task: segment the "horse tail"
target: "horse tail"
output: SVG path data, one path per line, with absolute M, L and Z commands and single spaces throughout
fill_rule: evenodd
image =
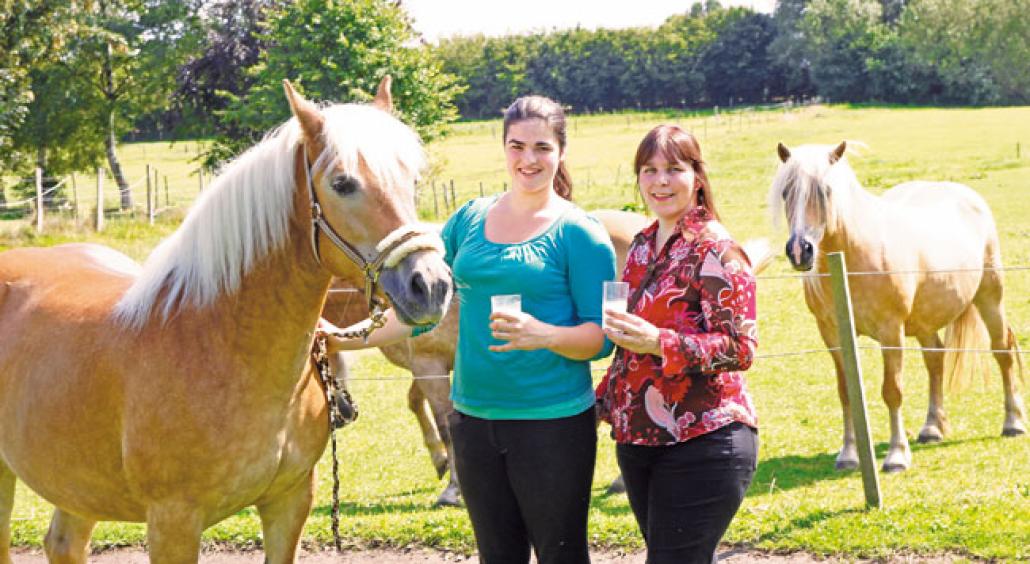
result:
M 769 266 L 775 257 L 768 238 L 761 238 L 759 239 L 749 239 L 741 246 L 751 262 L 752 272 L 755 276 Z
M 953 392 L 958 392 L 967 388 L 976 373 L 987 375 L 988 366 L 985 358 L 979 351 L 990 348 L 990 338 L 985 325 L 976 307 L 971 302 L 962 313 L 946 328 L 944 344 L 946 350 L 944 356 L 944 376 L 948 389 Z
M 1007 341 L 1006 345 L 1007 350 L 1013 351 L 1015 357 L 1017 369 L 1017 373 L 1021 382 L 1025 385 L 1026 381 L 1024 375 L 1024 365 L 1022 357 L 1022 352 L 1015 334 L 1010 325 L 1007 329 Z

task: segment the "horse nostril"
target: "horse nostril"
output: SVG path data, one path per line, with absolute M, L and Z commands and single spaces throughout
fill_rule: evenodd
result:
M 426 298 L 430 292 L 425 279 L 422 274 L 418 272 L 412 273 L 410 284 L 410 289 L 412 298 L 421 300 Z

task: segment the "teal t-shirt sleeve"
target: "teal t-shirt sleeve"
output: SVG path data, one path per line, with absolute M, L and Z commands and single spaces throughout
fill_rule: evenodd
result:
M 566 226 L 568 250 L 568 276 L 571 294 L 577 317 L 584 322 L 594 322 L 600 326 L 602 321 L 602 304 L 603 282 L 615 280 L 615 254 L 609 235 L 602 225 L 593 217 L 583 214 L 579 218 Z M 590 361 L 606 357 L 612 352 L 614 345 L 606 338 L 601 349 Z
M 467 219 L 468 211 L 475 201 L 473 200 L 468 202 L 448 218 L 441 230 L 441 237 L 443 240 L 445 252 L 444 260 L 449 266 L 453 266 L 454 257 L 458 246 L 458 242 L 464 235 Z M 415 326 L 412 330 L 412 337 L 417 337 L 434 329 L 438 324 L 428 324 L 430 325 Z M 455 294 L 451 299 L 457 299 L 455 288 Z

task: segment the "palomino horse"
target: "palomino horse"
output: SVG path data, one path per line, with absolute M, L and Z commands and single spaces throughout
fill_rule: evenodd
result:
M 1006 321 L 1002 300 L 1003 288 L 999 242 L 993 217 L 985 201 L 969 187 L 955 183 L 918 181 L 902 183 L 878 197 L 863 190 L 844 156 L 847 143 L 836 146 L 805 146 L 790 150 L 780 144 L 777 151 L 782 162 L 768 197 L 774 220 L 783 208 L 791 230 L 785 251 L 795 270 L 827 273 L 826 254 L 843 250 L 848 271 L 872 274 L 849 277 L 856 331 L 880 342 L 884 368 L 882 395 L 889 411 L 891 430 L 889 450 L 882 467 L 886 471 L 906 470 L 912 462 L 901 413 L 902 346 L 906 335 L 918 338 L 929 375 L 929 409 L 918 442 L 940 441 L 948 431 L 943 405 L 943 384 L 971 376 L 964 368 L 972 349 L 985 348 L 984 324 L 1003 379 L 1005 416 L 1002 435 L 1009 436 L 1025 434 L 1024 409 L 1013 378 L 1014 363 L 1022 379 L 1022 365 L 1015 336 Z M 829 279 L 824 276 L 804 279 L 805 300 L 834 359 L 844 419 L 843 446 L 835 462 L 838 469 L 854 469 L 858 463 L 853 423 L 850 416 Z M 939 349 L 945 346 L 962 352 L 943 354 Z M 947 328 L 944 344 L 937 333 L 942 328 Z
M 125 256 L 94 244 L 13 250 L 0 255 L 0 563 L 9 564 L 10 520 L 16 477 L 57 507 L 44 543 L 50 561 L 85 562 L 91 532 L 97 520 L 146 521 L 150 557 L 155 562 L 197 562 L 203 529 L 253 504 L 261 517 L 266 562 L 292 562 L 313 499 L 313 469 L 328 440 L 325 393 L 309 373 L 312 335 L 333 274 L 355 278 L 348 257 L 367 262 L 402 320 L 421 323 L 438 321 L 451 295 L 450 271 L 443 262 L 438 235 L 415 232 L 414 183 L 424 155 L 417 134 L 390 115 L 389 81 L 383 80 L 374 106 L 336 105 L 319 109 L 284 84 L 294 118 L 233 162 L 199 199 L 181 227 L 152 253 L 142 270 Z
M 434 330 L 404 342 L 380 348 L 387 359 L 396 366 L 410 370 L 415 377 L 408 391 L 408 406 L 418 419 L 424 442 L 440 478 L 450 468 L 449 483 L 436 502 L 441 505 L 457 505 L 460 499 L 460 490 L 453 464 L 453 454 L 446 416 L 454 409 L 449 399 L 450 383 L 446 377 L 453 368 L 458 329 L 458 302 L 453 300 L 444 318 Z M 590 213 L 602 223 L 609 234 L 616 252 L 617 272 L 622 274 L 628 249 L 634 236 L 652 221 L 637 213 L 614 210 L 597 210 Z M 333 287 L 341 292 L 331 292 L 322 316 L 338 325 L 345 326 L 356 323 L 368 316 L 357 288 L 348 288 L 346 282 L 337 282 Z M 772 256 L 762 243 L 750 242 L 746 246 L 754 264 L 756 272 L 765 267 Z M 333 363 L 338 374 L 346 374 L 346 365 L 340 355 Z M 620 476 L 612 484 L 609 493 L 623 492 L 624 487 Z

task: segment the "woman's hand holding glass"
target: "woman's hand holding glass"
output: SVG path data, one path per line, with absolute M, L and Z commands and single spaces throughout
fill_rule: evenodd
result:
M 545 323 L 524 312 L 496 311 L 490 315 L 490 327 L 492 336 L 496 339 L 509 342 L 502 345 L 491 345 L 488 349 L 494 352 L 506 352 L 516 350 L 534 350 L 552 347 L 554 339 L 554 326 Z
M 607 326 L 604 330 L 605 335 L 614 343 L 623 348 L 639 354 L 648 354 L 661 355 L 660 333 L 658 328 L 646 320 L 633 314 L 615 310 L 605 310 Z

